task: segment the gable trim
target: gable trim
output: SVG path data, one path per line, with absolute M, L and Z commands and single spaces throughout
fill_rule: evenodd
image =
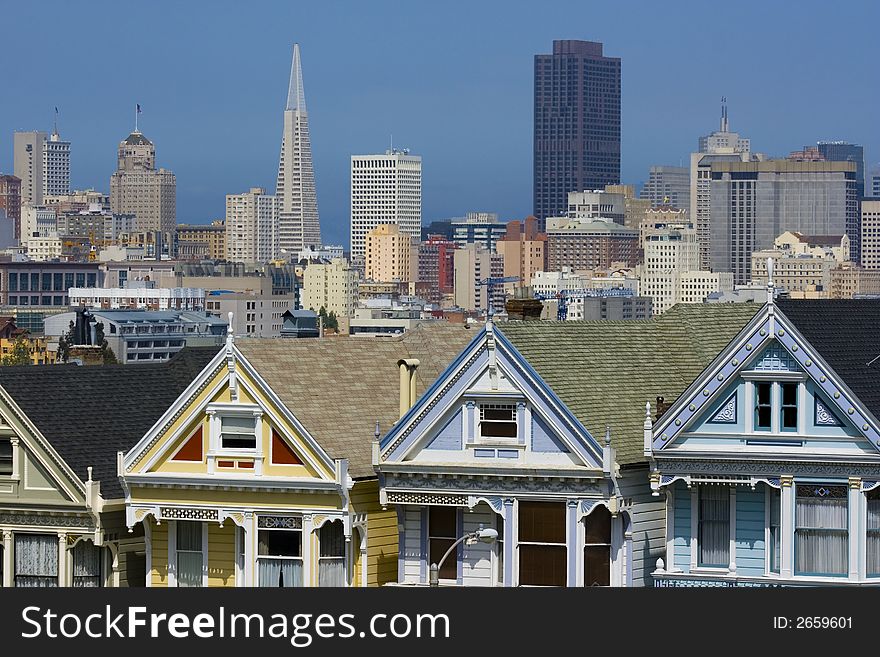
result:
M 653 432 L 652 451 L 661 453 L 677 437 L 692 420 L 718 398 L 731 379 L 743 373 L 743 365 L 754 356 L 754 352 L 775 339 L 788 353 L 806 375 L 833 404 L 838 417 L 847 417 L 859 432 L 880 453 L 880 432 L 877 420 L 863 406 L 835 372 L 827 364 L 818 352 L 774 306 L 768 304 L 756 317 L 704 372 L 672 406 Z

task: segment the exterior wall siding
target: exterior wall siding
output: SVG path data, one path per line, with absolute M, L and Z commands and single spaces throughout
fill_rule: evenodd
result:
M 405 542 L 404 549 L 404 583 L 419 583 L 421 579 L 421 554 L 422 546 L 421 507 L 406 507 L 404 513 Z
M 147 521 L 145 522 L 151 522 L 150 532 L 151 538 L 151 556 L 150 571 L 151 587 L 168 587 L 168 522 L 156 526 L 155 522 Z
M 765 488 L 761 486 L 755 490 L 748 488 L 741 487 L 737 489 L 736 506 L 736 549 L 735 560 L 738 574 L 748 576 L 762 576 L 765 571 Z
M 632 499 L 632 507 L 630 512 L 633 547 L 631 561 L 628 565 L 632 570 L 632 583 L 634 587 L 652 586 L 650 574 L 656 567 L 657 558 L 665 558 L 666 503 L 663 496 L 653 498 L 650 488 L 646 466 L 640 466 L 635 468 L 622 470 L 619 481 L 620 491 L 623 497 Z
M 691 493 L 683 482 L 679 481 L 674 485 L 673 502 L 673 516 L 674 554 L 671 560 L 675 568 L 684 572 L 690 572 L 691 550 Z
M 357 482 L 351 492 L 351 504 L 355 513 L 367 513 L 367 545 L 366 564 L 359 564 L 359 568 L 367 567 L 367 586 L 378 586 L 397 581 L 398 569 L 398 534 L 396 509 L 392 507 L 383 510 L 378 501 L 378 482 L 376 479 L 362 482 Z M 358 578 L 352 580 L 354 586 L 360 586 L 361 579 L 358 573 Z
M 222 527 L 215 523 L 208 523 L 208 587 L 235 587 L 235 525 L 228 520 Z
M 479 542 L 473 545 L 465 545 L 463 550 L 462 567 L 462 578 L 464 586 L 493 586 L 492 554 L 493 546 L 489 544 Z M 484 502 L 474 506 L 473 511 L 463 510 L 463 532 L 468 533 L 478 530 L 481 524 L 484 528 L 494 528 L 496 524 L 496 515 Z M 455 555 L 450 555 L 449 559 L 453 559 Z

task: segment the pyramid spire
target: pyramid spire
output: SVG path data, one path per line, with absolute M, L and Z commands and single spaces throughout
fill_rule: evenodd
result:
M 287 111 L 293 110 L 294 111 L 298 110 L 303 113 L 306 113 L 306 108 L 301 65 L 301 58 L 299 44 L 295 43 L 293 49 L 293 57 L 289 84 L 289 88 L 286 107 Z

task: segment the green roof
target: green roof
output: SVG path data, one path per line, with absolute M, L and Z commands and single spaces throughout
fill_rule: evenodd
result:
M 652 416 L 656 411 L 656 398 L 661 395 L 667 404 L 672 404 L 749 322 L 762 306 L 751 303 L 729 304 L 680 304 L 652 320 L 536 322 L 511 322 L 499 324 L 498 328 L 596 439 L 602 444 L 606 427 L 610 427 L 612 441 L 620 465 L 643 461 L 643 427 L 646 401 L 652 404 Z

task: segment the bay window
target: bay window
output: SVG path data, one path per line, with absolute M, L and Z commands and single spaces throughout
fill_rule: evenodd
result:
M 520 501 L 518 519 L 519 584 L 539 586 L 566 586 L 567 582 L 566 563 L 567 559 L 565 503 L 561 503 Z
M 428 512 L 428 566 L 435 563 L 439 565 L 441 560 L 446 552 L 457 539 L 457 507 L 431 506 Z M 442 565 L 439 574 L 440 579 L 456 580 L 458 572 L 456 555 L 452 553 Z
M 869 576 L 876 576 L 880 575 L 880 489 L 875 488 L 866 494 L 867 519 L 866 524 L 866 574 Z
M 178 520 L 176 524 L 176 548 L 175 552 L 176 578 L 176 586 L 181 587 L 203 587 L 203 569 L 204 565 L 203 544 L 203 531 L 201 522 Z
M 698 556 L 697 565 L 703 567 L 728 568 L 730 561 L 730 494 L 728 486 L 698 486 L 698 514 L 697 518 Z
M 319 546 L 318 569 L 318 585 L 322 587 L 345 587 L 345 541 L 343 524 L 341 520 L 327 522 L 318 530 Z
M 32 587 L 41 588 L 58 586 L 58 573 L 59 539 L 57 534 L 32 534 L 16 533 L 14 543 L 14 582 L 16 587 Z
M 797 486 L 795 520 L 795 575 L 808 575 L 846 576 L 848 568 L 848 503 L 846 486 L 827 486 L 812 484 L 806 485 L 802 484 Z
M 75 546 L 72 551 L 73 561 L 72 587 L 102 587 L 102 550 L 92 542 L 81 540 Z
M 612 519 L 610 513 L 605 505 L 598 505 L 585 519 L 584 574 L 583 581 L 585 586 L 610 586 L 611 550 L 611 533 Z
M 261 517 L 258 521 L 258 532 L 257 575 L 258 587 L 303 587 L 302 537 L 302 526 L 300 518 L 283 518 Z

